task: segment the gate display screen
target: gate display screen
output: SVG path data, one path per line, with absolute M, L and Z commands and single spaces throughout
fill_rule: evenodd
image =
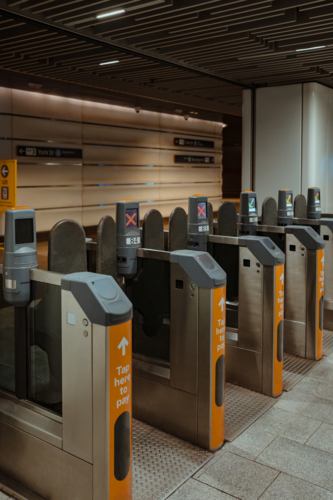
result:
M 199 202 L 198 205 L 198 220 L 207 219 L 207 203 L 205 202 Z
M 288 194 L 286 197 L 286 206 L 288 207 L 292 207 L 293 205 L 293 198 L 292 194 Z
M 248 205 L 249 213 L 257 212 L 256 211 L 256 198 L 254 197 L 250 198 L 249 197 Z
M 16 219 L 15 222 L 15 243 L 19 245 L 23 244 L 27 244 L 34 243 L 34 229 L 33 218 L 29 218 L 25 219 Z
M 315 202 L 316 204 L 320 204 L 320 191 L 316 191 L 315 194 Z
M 138 226 L 138 210 L 136 209 L 126 209 L 126 228 L 137 228 Z

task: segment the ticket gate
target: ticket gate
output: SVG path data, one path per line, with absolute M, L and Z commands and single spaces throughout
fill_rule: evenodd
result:
M 117 203 L 117 224 L 109 217 L 102 218 L 98 227 L 96 243 L 87 243 L 88 254 L 95 253 L 95 257 L 88 256 L 88 262 L 96 265 L 91 270 L 107 271 L 120 282 L 134 306 L 133 332 L 133 417 L 208 450 L 215 450 L 221 447 L 224 441 L 225 325 L 225 296 L 226 276 L 224 272 L 207 253 L 189 251 L 186 244 L 184 251 L 164 251 L 163 218 L 158 211 L 152 210 L 146 214 L 141 233 L 139 225 L 139 204 L 133 201 L 125 201 Z M 64 258 L 57 253 L 62 235 L 67 235 L 66 223 L 73 225 L 72 235 L 76 234 L 77 246 L 71 238 L 71 246 L 83 261 L 85 253 L 82 236 L 83 228 L 75 229 L 78 224 L 73 221 L 64 221 L 55 226 L 50 235 L 49 260 L 55 265 Z M 175 211 L 172 224 L 170 247 L 177 249 L 183 237 L 181 212 Z M 69 265 L 73 265 L 70 257 Z
M 250 235 L 248 229 L 244 228 L 244 236 L 237 237 L 237 215 L 235 206 L 230 202 L 226 202 L 221 205 L 218 212 L 217 235 L 209 234 L 211 230 L 208 226 L 208 221 L 206 208 L 208 201 L 206 197 L 189 197 L 189 230 L 189 247 L 207 246 L 208 251 L 226 272 L 228 277 L 226 304 L 226 378 L 228 382 L 274 397 L 279 396 L 282 392 L 283 376 L 283 350 L 284 284 L 283 279 L 285 257 L 279 248 L 275 246 L 269 238 Z M 249 220 L 244 220 L 245 225 L 249 224 Z M 255 218 L 251 214 L 250 219 Z
M 307 225 L 313 228 L 323 239 L 325 243 L 325 270 L 324 305 L 323 329 L 333 330 L 333 217 L 321 217 L 321 197 L 319 188 L 308 188 L 308 200 L 302 195 L 296 195 L 294 205 L 295 211 L 293 223 L 299 225 Z
M 261 224 L 256 227 L 257 234 L 269 236 L 274 242 L 286 255 L 285 276 L 285 310 L 284 333 L 284 349 L 287 353 L 313 360 L 321 360 L 323 353 L 323 325 L 324 261 L 324 252 L 325 242 L 314 229 L 309 226 L 296 225 L 293 211 L 293 194 L 291 190 L 279 190 L 278 206 L 274 198 L 267 198 L 263 201 Z M 256 194 L 252 192 L 252 196 L 256 198 Z M 241 197 L 241 203 L 246 204 Z
M 131 335 L 132 304 L 111 277 L 84 272 L 65 275 L 37 269 L 35 219 L 34 210 L 10 210 L 6 212 L 4 265 L 0 264 L 0 273 L 3 277 L 4 288 L 0 291 L 0 472 L 11 480 L 19 494 L 23 487 L 44 499 L 69 500 L 76 498 L 83 500 L 130 500 L 132 496 L 131 396 L 132 390 Z M 25 370 L 18 370 L 18 356 L 26 349 Z
M 269 239 L 250 235 L 238 237 L 236 208 L 230 201 L 221 205 L 214 235 L 207 197 L 196 195 L 189 198 L 188 226 L 186 212 L 180 208 L 176 208 L 171 215 L 169 224 L 170 230 L 166 240 L 173 250 L 188 248 L 194 249 L 205 248 L 227 273 L 226 322 L 226 381 L 274 397 L 282 393 L 283 350 L 283 305 L 284 287 L 281 278 L 283 274 L 284 255 Z M 176 244 L 173 235 L 175 218 L 177 218 L 178 238 Z

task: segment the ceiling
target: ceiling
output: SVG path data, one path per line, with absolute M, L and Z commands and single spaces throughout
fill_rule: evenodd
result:
M 120 1 L 99 0 L 0 0 L 0 85 L 61 94 L 181 114 L 198 113 L 197 117 L 221 120 L 230 115 L 240 116 L 242 112 L 242 89 L 262 86 L 314 81 L 333 87 L 333 1 L 325 0 L 131 0 Z M 116 10 L 126 10 L 122 13 L 100 18 L 96 17 Z M 115 60 L 120 63 L 105 65 L 99 64 Z

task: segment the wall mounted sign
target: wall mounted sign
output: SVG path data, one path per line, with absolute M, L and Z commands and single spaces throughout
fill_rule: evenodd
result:
M 203 148 L 214 148 L 214 141 L 208 141 L 191 139 L 179 138 L 175 138 L 174 141 L 175 145 L 178 146 L 194 147 Z
M 40 157 L 55 158 L 78 159 L 82 159 L 82 149 L 62 148 L 54 148 L 34 146 L 17 146 L 17 156 L 24 157 Z
M 17 160 L 4 160 L 0 162 L 0 213 L 5 213 L 7 209 L 14 208 L 17 204 Z
M 191 156 L 179 155 L 175 155 L 174 159 L 175 163 L 188 163 L 209 164 L 214 164 L 214 157 L 210 156 Z

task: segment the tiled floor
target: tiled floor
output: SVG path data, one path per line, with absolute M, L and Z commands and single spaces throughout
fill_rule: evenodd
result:
M 289 391 L 284 393 L 273 405 L 258 413 L 256 420 L 235 438 L 225 444 L 224 448 L 214 455 L 199 449 L 139 422 L 134 422 L 133 436 L 134 450 L 134 482 L 133 500 L 155 500 L 168 498 L 168 500 L 317 500 L 333 500 L 333 353 L 320 362 Z M 146 481 L 142 482 L 142 463 L 145 470 L 149 469 L 150 485 Z M 149 460 L 157 453 L 161 460 L 153 463 L 157 471 L 152 470 Z M 9 497 L 0 491 L 0 500 L 8 500 Z M 148 447 L 149 454 L 144 450 Z
M 284 393 L 276 402 L 273 407 L 269 409 L 232 442 L 226 444 L 220 456 L 211 460 L 199 471 L 168 498 L 172 500 L 223 500 L 232 499 L 257 500 L 333 500 L 333 354 L 325 358 L 290 391 Z

